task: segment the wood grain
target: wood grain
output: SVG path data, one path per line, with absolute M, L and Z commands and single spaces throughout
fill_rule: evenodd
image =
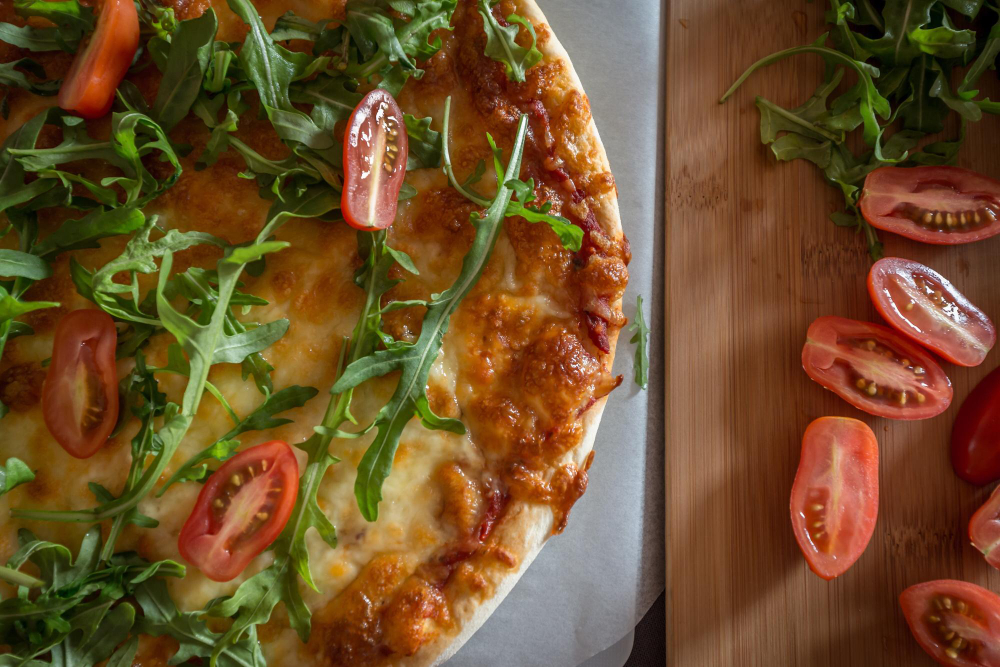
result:
M 669 664 L 676 667 L 899 665 L 932 665 L 908 633 L 896 599 L 908 585 L 936 578 L 962 578 L 1000 592 L 1000 573 L 988 566 L 966 539 L 967 520 L 990 492 L 964 483 L 953 474 L 948 457 L 949 432 L 959 405 L 977 381 L 1000 362 L 997 350 L 976 370 L 944 365 L 955 387 L 955 402 L 946 414 L 920 423 L 891 422 L 862 414 L 809 380 L 800 367 L 800 353 L 808 323 L 820 315 L 836 315 L 879 322 L 863 284 L 870 263 L 861 239 L 827 221 L 839 198 L 811 164 L 777 162 L 760 142 L 755 93 L 785 106 L 806 100 L 821 78 L 822 64 L 811 55 L 784 62 L 754 76 L 725 106 L 716 101 L 750 62 L 776 50 L 813 41 L 823 30 L 824 3 L 799 0 L 670 0 L 667 22 L 666 213 L 667 639 Z M 801 435 L 809 421 L 825 414 L 863 418 L 879 437 L 881 501 L 876 531 L 866 552 L 847 574 L 828 584 L 812 574 L 799 553 L 790 527 L 788 497 L 798 461 Z M 886 254 L 912 258 L 938 269 L 997 321 L 1000 317 L 1000 239 L 954 248 L 925 246 L 883 233 Z M 990 117 L 971 127 L 959 164 L 1000 177 L 999 120 Z

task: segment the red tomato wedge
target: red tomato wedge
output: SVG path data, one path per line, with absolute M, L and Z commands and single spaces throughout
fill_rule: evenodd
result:
M 112 317 L 100 310 L 84 309 L 73 311 L 62 317 L 55 329 L 53 353 L 42 390 L 42 412 L 47 428 L 59 444 L 71 455 L 78 458 L 86 458 L 95 454 L 108 439 L 117 421 L 119 410 L 119 402 L 115 356 L 117 334 Z
M 284 528 L 294 507 L 298 490 L 298 463 L 290 447 L 283 441 L 271 441 L 240 452 L 211 475 L 199 494 L 197 501 L 179 536 L 179 551 L 186 560 L 196 566 L 211 580 L 222 582 L 231 580 L 241 573 L 249 563 L 275 540 Z
M 937 580 L 912 586 L 903 591 L 899 598 L 901 607 L 912 634 L 925 652 L 942 665 L 953 667 L 1000 667 L 1000 596 L 973 584 L 952 580 Z
M 1000 479 L 1000 369 L 995 369 L 975 387 L 962 404 L 953 427 L 951 441 L 951 457 L 953 468 L 959 477 L 973 484 L 981 485 Z
M 1000 569 L 1000 549 L 996 549 L 1000 542 L 1000 486 L 998 486 L 990 496 L 986 503 L 978 509 L 972 517 L 969 524 L 969 536 L 972 543 L 984 556 L 987 562 L 994 567 Z
M 791 494 L 790 509 L 793 528 L 797 542 L 812 571 L 825 580 L 830 580 L 842 574 L 854 564 L 866 548 L 874 531 L 878 508 L 878 445 L 874 434 L 868 426 L 858 420 L 839 417 L 822 417 L 812 422 L 807 428 L 803 438 L 801 456 Z
M 810 325 L 802 355 L 802 365 L 809 377 L 856 407 L 873 415 L 902 420 L 926 419 L 941 413 L 951 404 L 953 391 L 949 378 L 928 353 L 891 329 L 880 325 L 837 317 L 820 317 Z
M 996 330 L 989 318 L 957 290 L 948 280 L 932 269 L 912 260 L 889 257 L 880 260 L 873 265 L 868 275 L 868 290 L 876 309 L 891 326 L 909 338 L 956 364 L 964 366 L 975 366 L 981 364 L 996 341 Z
M 396 215 L 399 195 L 405 175 L 408 156 L 408 139 L 403 114 L 394 98 L 386 90 L 374 89 L 363 98 L 351 115 L 345 137 L 343 158 L 345 178 L 342 194 L 342 213 L 349 225 L 362 230 L 385 229 L 391 225 Z
M 1000 233 L 1000 182 L 970 170 L 947 166 L 929 166 L 912 168 L 882 167 L 867 175 L 860 201 L 860 209 L 867 221 L 874 227 L 922 242 L 934 244 L 958 244 L 978 241 Z
M 88 119 L 101 117 L 110 110 L 116 91 L 132 62 L 138 47 L 140 34 L 138 15 L 133 0 L 102 0 L 95 30 L 86 45 L 81 44 L 74 61 L 59 91 L 58 102 L 60 107 Z

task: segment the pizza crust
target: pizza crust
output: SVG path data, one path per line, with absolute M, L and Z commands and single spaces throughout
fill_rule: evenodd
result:
M 492 596 L 482 600 L 456 601 L 452 607 L 453 633 L 441 635 L 425 645 L 414 655 L 396 662 L 407 667 L 422 667 L 441 664 L 453 657 L 486 621 L 508 595 L 539 553 L 553 531 L 555 516 L 551 506 L 514 500 L 496 533 L 497 541 L 517 558 L 517 569 L 492 568 L 483 574 L 493 592 Z M 607 400 L 606 396 L 597 401 L 582 417 L 584 434 L 579 445 L 566 454 L 561 463 L 573 463 L 583 469 L 592 451 L 600 422 Z M 622 239 L 623 233 L 617 194 L 595 201 L 594 212 L 605 234 L 616 239 Z M 547 60 L 561 60 L 564 65 L 564 74 L 568 77 L 571 89 L 584 93 L 584 88 L 568 54 L 550 28 L 545 42 L 538 45 Z M 598 171 L 610 171 L 610 164 L 595 122 L 591 116 L 585 140 L 596 150 Z M 516 0 L 517 13 L 531 21 L 533 25 L 549 25 L 543 13 L 534 0 Z M 619 330 L 609 331 L 610 351 L 605 357 L 608 368 L 613 363 Z M 620 299 L 611 306 L 620 313 L 622 303 Z

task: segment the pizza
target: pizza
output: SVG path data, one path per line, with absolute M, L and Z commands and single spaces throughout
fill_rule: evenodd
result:
M 455 653 L 499 604 L 549 537 L 564 530 L 573 504 L 586 490 L 593 443 L 607 396 L 623 379 L 612 372 L 631 251 L 621 229 L 615 183 L 579 78 L 533 0 L 136 0 L 3 0 L 0 4 L 2 83 L 0 178 L 0 515 L 0 664 L 420 665 L 439 664 Z

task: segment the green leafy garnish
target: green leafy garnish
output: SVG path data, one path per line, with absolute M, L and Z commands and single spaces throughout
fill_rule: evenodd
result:
M 34 473 L 24 462 L 17 458 L 11 456 L 4 465 L 0 465 L 0 497 L 21 484 L 29 483 L 35 479 Z
M 630 341 L 636 348 L 634 366 L 634 379 L 636 384 L 643 389 L 647 389 L 648 383 L 649 362 L 648 351 L 648 340 L 650 331 L 644 319 L 642 295 L 638 295 L 637 299 L 635 320 L 628 329 L 635 332 Z
M 168 131 L 187 115 L 199 93 L 212 55 L 217 27 L 217 19 L 214 11 L 209 7 L 199 18 L 178 22 L 166 52 L 166 59 L 163 75 L 151 113 L 164 130 Z
M 810 100 L 795 109 L 787 109 L 760 97 L 756 99 L 761 116 L 761 138 L 779 160 L 806 159 L 819 167 L 830 184 L 841 190 L 846 210 L 831 215 L 834 224 L 855 229 L 864 235 L 871 257 L 878 260 L 883 250 L 876 234 L 861 214 L 858 206 L 863 182 L 870 172 L 885 165 L 946 164 L 953 162 L 964 138 L 964 122 L 978 122 L 984 113 L 1000 113 L 1000 106 L 988 99 L 977 99 L 976 81 L 993 66 L 1000 51 L 1000 23 L 996 23 L 983 40 L 973 30 L 956 28 L 951 11 L 974 19 L 984 4 L 978 0 L 888 0 L 880 10 L 867 1 L 855 3 L 831 0 L 826 18 L 833 28 L 810 45 L 783 50 L 754 63 L 720 99 L 724 102 L 754 71 L 792 55 L 813 53 L 823 57 L 827 73 Z M 935 142 L 916 151 L 924 136 L 942 131 L 950 114 L 960 116 L 963 129 L 959 139 Z M 866 149 L 857 154 L 849 148 L 851 135 L 861 125 Z M 848 69 L 856 75 L 857 83 L 832 99 Z M 952 88 L 951 71 L 972 63 L 958 87 Z
M 0 23 L 0 40 L 31 51 L 48 51 L 63 50 L 71 53 L 75 52 L 82 38 L 94 30 L 95 18 L 92 8 L 81 4 L 76 0 L 14 0 L 14 8 L 17 15 L 24 18 L 39 17 L 46 19 L 53 23 L 54 27 L 17 26 L 7 23 Z
M 136 593 L 141 586 L 157 577 L 183 577 L 186 568 L 172 561 L 147 562 L 132 553 L 116 554 L 105 563 L 101 558 L 101 530 L 96 525 L 86 533 L 75 561 L 65 546 L 40 540 L 26 530 L 19 531 L 20 548 L 0 571 L 0 577 L 20 587 L 23 594 L 0 601 L 0 641 L 10 648 L 3 664 L 45 664 L 36 659 L 51 653 L 52 664 L 73 665 L 92 665 L 109 658 L 116 647 L 127 639 L 135 623 L 135 608 L 123 599 Z M 29 560 L 40 572 L 38 579 L 21 573 L 19 569 Z M 38 595 L 29 598 L 26 587 L 37 588 Z M 26 578 L 19 582 L 17 574 Z
M 531 22 L 516 14 L 512 14 L 507 17 L 508 27 L 501 26 L 493 14 L 491 6 L 499 0 L 478 0 L 478 9 L 483 19 L 487 40 L 485 52 L 492 59 L 504 64 L 507 76 L 512 82 L 525 82 L 526 72 L 542 60 L 543 55 L 537 47 L 537 37 Z M 531 48 L 521 47 L 516 41 L 519 31 L 519 24 L 527 30 L 531 38 Z

